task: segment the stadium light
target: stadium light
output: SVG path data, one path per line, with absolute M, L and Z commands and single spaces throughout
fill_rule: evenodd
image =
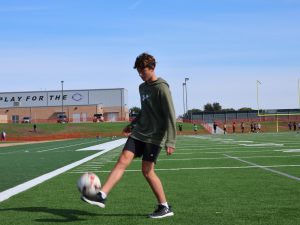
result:
M 259 101 L 259 85 L 263 84 L 261 82 L 257 80 L 256 82 L 257 90 L 257 101 L 258 115 L 260 114 L 259 110 L 260 112 Z
M 183 108 L 184 116 L 186 112 L 185 111 L 185 84 L 187 83 L 182 83 L 183 91 Z
M 298 87 L 299 101 L 299 110 L 300 108 L 300 79 L 298 79 Z
M 185 90 L 186 94 L 185 92 L 186 102 L 186 113 L 188 113 L 188 107 L 187 94 L 187 82 L 189 79 L 190 78 L 185 78 Z
M 61 90 L 62 94 L 62 99 L 61 110 L 63 115 L 63 86 L 64 82 L 62 79 L 61 84 L 61 86 L 62 90 L 61 88 L 62 92 Z

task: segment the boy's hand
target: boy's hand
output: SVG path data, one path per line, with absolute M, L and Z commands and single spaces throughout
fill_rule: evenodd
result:
M 127 137 L 131 134 L 132 128 L 131 130 L 131 126 L 126 126 L 123 130 L 123 134 Z
M 170 147 L 166 147 L 166 151 L 167 155 L 171 155 L 175 150 L 175 148 Z

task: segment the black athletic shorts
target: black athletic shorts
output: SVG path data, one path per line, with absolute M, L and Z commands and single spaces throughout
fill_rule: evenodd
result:
M 158 157 L 161 150 L 161 148 L 160 146 L 149 143 L 146 143 L 129 137 L 122 151 L 127 150 L 133 153 L 134 153 L 135 157 L 142 157 L 143 162 L 144 161 L 148 161 L 156 163 L 156 161 Z

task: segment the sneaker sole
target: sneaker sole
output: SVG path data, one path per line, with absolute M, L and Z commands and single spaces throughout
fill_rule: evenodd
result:
M 164 218 L 167 217 L 174 216 L 174 214 L 175 213 L 171 212 L 164 215 L 160 216 L 153 216 L 149 215 L 149 218 L 156 219 Z
M 93 201 L 90 200 L 83 196 L 81 196 L 81 200 L 92 205 L 95 205 L 101 208 L 105 208 L 105 204 L 99 202 Z

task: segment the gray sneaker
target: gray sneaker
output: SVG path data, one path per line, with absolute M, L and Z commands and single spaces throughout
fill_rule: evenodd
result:
M 165 206 L 159 204 L 157 207 L 157 208 L 153 213 L 148 216 L 151 218 L 162 218 L 172 216 L 174 216 L 174 214 L 171 208 L 171 206 L 169 206 L 169 208 Z
M 103 198 L 101 192 L 98 192 L 100 193 L 96 193 L 98 194 L 93 198 L 83 195 L 81 196 L 81 200 L 83 200 L 85 202 L 89 203 L 89 204 L 98 206 L 102 208 L 105 208 L 105 203 L 106 199 Z

